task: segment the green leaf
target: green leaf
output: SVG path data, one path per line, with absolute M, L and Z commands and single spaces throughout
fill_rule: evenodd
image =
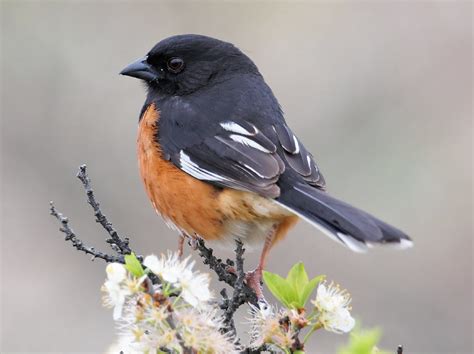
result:
M 325 279 L 325 275 L 319 275 L 308 282 L 304 288 L 299 292 L 299 296 L 300 304 L 304 307 L 314 290 L 321 281 Z
M 372 353 L 383 354 L 388 352 L 383 351 L 379 351 L 376 346 L 381 336 L 381 332 L 379 329 L 363 330 L 357 329 L 359 330 L 354 331 L 351 333 L 349 342 L 346 346 L 339 349 L 337 354 L 374 354 Z
M 298 296 L 294 305 L 298 309 L 304 308 L 311 294 L 315 288 L 324 277 L 323 275 L 316 277 L 309 281 L 308 276 L 303 263 L 299 262 L 292 267 L 287 276 L 287 280 L 293 287 Z
M 264 270 L 263 275 L 263 279 L 266 285 L 270 291 L 284 306 L 288 308 L 292 307 L 291 303 L 295 301 L 298 297 L 294 290 L 292 285 L 288 281 L 277 274 L 272 273 Z
M 290 306 L 297 309 L 304 308 L 304 303 L 301 302 L 301 293 L 306 286 L 308 282 L 308 277 L 303 263 L 299 262 L 292 267 L 289 272 L 286 279 L 287 281 L 292 287 L 294 291 L 294 296 L 291 300 Z
M 274 296 L 287 308 L 303 309 L 305 306 L 314 289 L 325 276 L 323 275 L 314 278 L 310 281 L 309 279 L 303 263 L 299 262 L 292 267 L 288 273 L 286 279 L 276 274 L 268 272 L 264 272 L 263 277 L 265 283 Z
M 303 263 L 299 262 L 292 267 L 289 272 L 286 279 L 295 289 L 306 286 L 309 280 Z
M 144 270 L 141 264 L 136 257 L 134 253 L 129 254 L 124 256 L 125 260 L 125 267 L 130 273 L 136 277 L 140 277 L 145 274 Z

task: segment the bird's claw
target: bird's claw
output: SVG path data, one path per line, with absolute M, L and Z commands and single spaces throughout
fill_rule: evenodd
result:
M 257 297 L 259 305 L 261 303 L 259 302 L 265 303 L 268 305 L 264 297 L 263 292 L 262 274 L 261 270 L 257 269 L 255 269 L 255 270 L 247 272 L 245 275 L 245 281 L 248 287 L 249 286 L 254 291 Z

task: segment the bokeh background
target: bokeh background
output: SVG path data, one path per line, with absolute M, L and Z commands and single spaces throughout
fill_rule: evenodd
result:
M 254 59 L 283 106 L 288 123 L 314 154 L 327 179 L 330 192 L 406 230 L 414 239 L 417 247 L 403 252 L 379 248 L 366 255 L 353 254 L 302 222 L 274 250 L 267 268 L 284 275 L 293 263 L 302 260 L 312 275 L 323 273 L 352 291 L 354 313 L 366 327 L 380 326 L 384 333 L 381 347 L 393 350 L 402 342 L 408 353 L 472 353 L 472 216 L 472 3 L 456 1 L 402 1 L 286 3 L 254 2 L 197 2 L 1 1 L 2 174 L 1 288 L 1 352 L 103 352 L 115 338 L 111 311 L 102 308 L 99 289 L 104 279 L 104 264 L 100 261 L 91 262 L 64 242 L 55 222 L 48 214 L 48 203 L 52 198 L 84 240 L 106 251 L 103 232 L 96 224 L 75 175 L 78 165 L 87 162 L 101 205 L 120 232 L 131 237 L 134 248 L 141 253 L 158 253 L 176 247 L 176 235 L 156 216 L 147 199 L 138 176 L 135 149 L 138 114 L 144 99 L 144 89 L 138 81 L 116 74 L 131 61 L 147 52 L 158 40 L 174 34 L 201 33 L 233 42 Z M 322 332 L 313 339 L 308 353 L 332 353 L 347 337 Z M 247 267 L 256 263 L 257 254 L 248 255 Z

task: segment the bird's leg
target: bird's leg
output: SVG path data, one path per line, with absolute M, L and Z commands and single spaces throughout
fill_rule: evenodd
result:
M 271 248 L 275 239 L 276 231 L 276 227 L 273 227 L 271 231 L 267 236 L 261 253 L 258 265 L 254 270 L 246 273 L 246 282 L 248 286 L 252 288 L 255 292 L 259 300 L 264 299 L 262 285 L 262 273 L 265 266 L 268 255 Z
M 186 236 L 186 235 L 182 233 L 179 235 L 178 242 L 178 249 L 177 254 L 178 252 L 178 257 L 181 259 L 183 255 L 184 243 Z

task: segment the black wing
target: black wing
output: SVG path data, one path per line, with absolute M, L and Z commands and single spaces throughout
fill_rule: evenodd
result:
M 254 192 L 263 196 L 275 198 L 281 194 L 279 183 L 281 176 L 292 170 L 296 178 L 320 188 L 324 188 L 324 180 L 312 157 L 285 124 L 281 110 L 272 92 L 259 76 L 240 77 L 212 86 L 208 90 L 214 90 L 212 94 L 208 91 L 195 95 L 159 99 L 155 102 L 161 113 L 157 139 L 165 154 L 176 166 L 196 178 L 219 186 Z
M 223 186 L 255 192 L 263 196 L 275 198 L 280 196 L 279 179 L 286 169 L 294 169 L 307 183 L 324 185 L 323 179 L 311 156 L 304 147 L 286 126 L 272 125 L 269 136 L 265 134 L 252 123 L 241 119 L 237 122 L 233 121 L 224 121 L 219 123 L 219 129 L 215 130 L 211 136 L 203 136 L 200 141 L 190 146 L 183 147 L 178 153 L 171 156 L 171 160 L 184 171 L 199 179 Z M 286 144 L 290 133 L 293 145 Z
M 281 175 L 285 170 L 285 164 L 277 153 L 277 146 L 254 126 L 248 123 L 242 122 L 240 126 L 233 122 L 222 122 L 218 131 L 211 136 L 204 136 L 202 140 L 194 145 L 183 148 L 179 151 L 179 155 L 172 156 L 171 160 L 184 171 L 196 178 L 224 186 L 244 190 L 252 191 L 268 197 L 277 197 L 280 193 L 276 183 Z

